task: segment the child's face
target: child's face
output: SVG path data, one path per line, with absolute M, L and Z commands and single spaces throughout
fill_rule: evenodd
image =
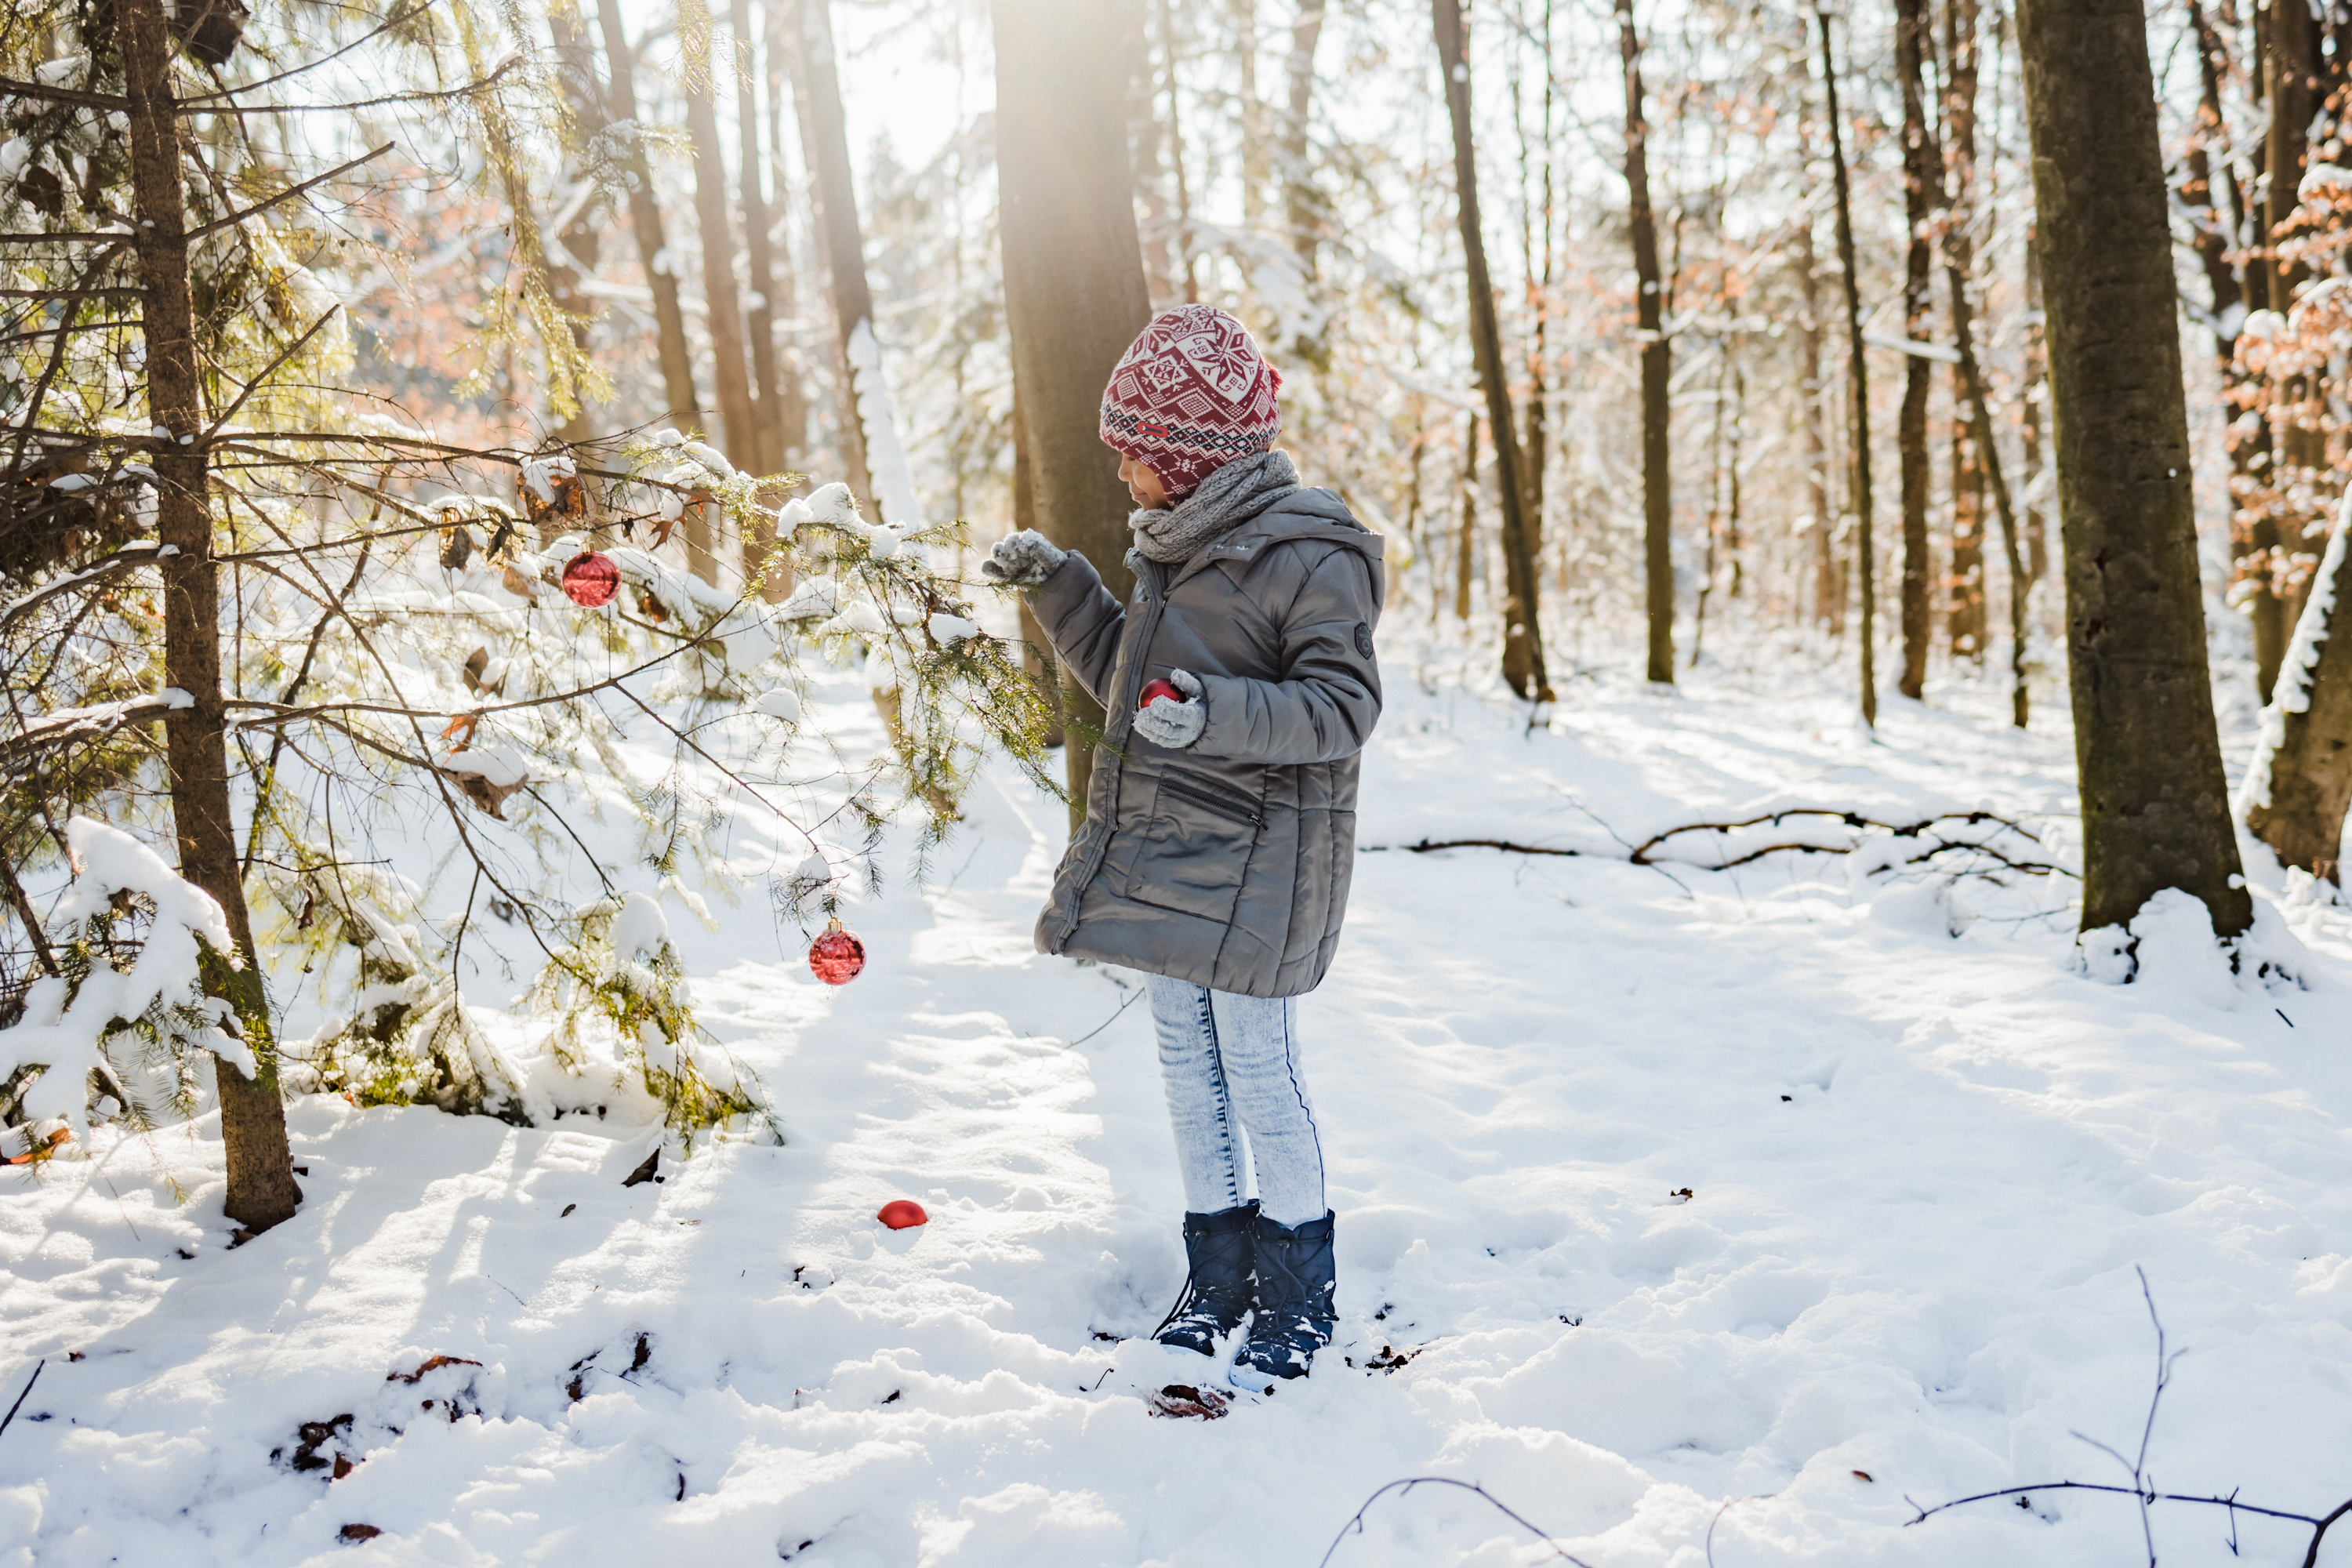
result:
M 1149 465 L 1134 458 L 1122 454 L 1118 473 L 1138 507 L 1146 510 L 1160 510 L 1167 507 L 1168 500 L 1164 486 Z

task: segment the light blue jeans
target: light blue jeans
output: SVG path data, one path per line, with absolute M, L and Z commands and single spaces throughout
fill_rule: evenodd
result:
M 1146 976 L 1158 1035 L 1160 1056 L 1188 1211 L 1213 1215 L 1244 1204 L 1253 1163 L 1263 1214 L 1286 1226 L 1321 1219 L 1327 1212 L 1318 1131 L 1300 1069 L 1293 999 L 1255 999 L 1156 975 Z

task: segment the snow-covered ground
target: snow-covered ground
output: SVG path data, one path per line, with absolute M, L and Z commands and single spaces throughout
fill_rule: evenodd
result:
M 1910 1506 L 2023 1482 L 2126 1479 L 2085 1436 L 2136 1451 L 2157 1363 L 2142 1268 L 2179 1359 L 2147 1449 L 2157 1487 L 2323 1514 L 2352 1491 L 2352 917 L 2263 876 L 2262 949 L 2300 983 L 2241 981 L 2179 910 L 2145 917 L 2138 984 L 2102 984 L 2078 971 L 2063 878 L 1939 885 L 1885 866 L 1921 846 L 1874 835 L 1857 857 L 1780 852 L 1725 873 L 1690 865 L 1776 841 L 1853 842 L 1834 823 L 1675 839 L 1662 867 L 1631 864 L 1624 847 L 1672 825 L 1825 805 L 1892 823 L 1984 807 L 2041 836 L 1994 843 L 2071 863 L 2071 747 L 2060 715 L 2023 738 L 2000 726 L 2000 694 L 1957 688 L 1933 708 L 1890 700 L 1875 740 L 1856 730 L 1846 694 L 1705 673 L 1677 696 L 1607 677 L 1568 681 L 1549 731 L 1391 651 L 1390 709 L 1368 763 L 1352 913 L 1332 976 L 1301 1008 L 1339 1217 L 1342 1340 L 1307 1382 L 1213 1422 L 1153 1417 L 1138 1391 L 1167 1378 L 1139 1343 L 1180 1286 L 1179 1194 L 1146 1013 L 1132 976 L 1038 957 L 1028 935 L 1065 830 L 1061 806 L 997 768 L 920 889 L 900 879 L 854 910 L 872 963 L 847 988 L 821 987 L 755 900 L 701 930 L 669 900 L 705 1019 L 769 1085 L 789 1142 L 721 1144 L 625 1189 L 654 1132 L 573 1117 L 537 1129 L 310 1098 L 289 1113 L 308 1199 L 298 1218 L 231 1252 L 213 1125 L 100 1140 L 100 1156 L 0 1178 L 0 1401 L 40 1376 L 0 1444 L 0 1564 L 388 1563 L 1315 1564 L 1376 1488 L 1415 1475 L 1474 1480 L 1594 1568 L 1705 1563 L 1780 1563 L 2127 1564 L 2146 1555 L 2130 1499 L 2061 1492 L 1972 1505 L 1909 1528 Z M 1329 1558 L 1349 1568 L 1559 1560 L 1476 1495 L 1425 1487 L 1380 1498 Z M 2164 1563 L 2301 1563 L 2308 1530 L 2163 1503 L 2151 1515 Z M 1404 852 L 1424 838 L 1500 838 L 1581 853 Z M 872 1215 L 899 1195 L 929 1208 L 928 1227 L 892 1234 Z M 2352 1564 L 2352 1523 L 2319 1559 Z

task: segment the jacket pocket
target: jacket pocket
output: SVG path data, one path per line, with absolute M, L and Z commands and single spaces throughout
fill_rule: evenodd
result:
M 1226 785 L 1171 769 L 1161 773 L 1150 815 L 1138 832 L 1125 893 L 1133 901 L 1222 922 L 1231 921 L 1265 814 L 1260 803 Z

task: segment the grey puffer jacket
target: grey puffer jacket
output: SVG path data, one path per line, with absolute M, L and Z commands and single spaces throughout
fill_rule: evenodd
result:
M 1293 492 L 1178 566 L 1127 556 L 1139 582 L 1134 603 L 1123 610 L 1083 556 L 1072 553 L 1034 594 L 1034 616 L 1066 667 L 1108 710 L 1107 734 L 1096 749 L 1085 823 L 1064 858 L 1034 937 L 1041 952 L 1089 958 L 1257 997 L 1281 997 L 1314 989 L 1336 950 L 1350 882 L 1360 756 L 1380 714 L 1381 690 L 1372 637 L 1384 592 L 1381 539 L 1360 526 L 1331 490 Z M 1198 742 L 1181 751 L 1163 750 L 1132 731 L 1140 688 L 1176 668 L 1201 678 L 1207 724 Z

